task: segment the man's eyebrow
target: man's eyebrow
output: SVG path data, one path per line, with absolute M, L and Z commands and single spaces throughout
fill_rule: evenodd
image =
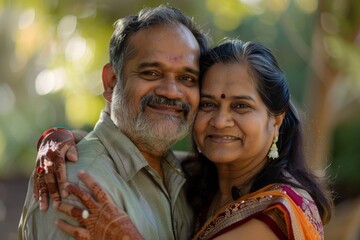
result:
M 138 65 L 138 67 L 139 69 L 149 67 L 163 67 L 161 66 L 165 67 L 165 65 L 159 62 L 143 62 Z M 188 72 L 195 75 L 199 76 L 200 72 L 199 70 L 193 68 L 187 67 L 185 67 L 183 68 L 185 72 Z
M 162 66 L 162 64 L 158 62 L 143 62 L 139 64 L 138 67 L 139 68 L 154 67 L 158 67 Z
M 200 71 L 189 67 L 185 67 L 184 69 L 185 71 L 198 76 L 200 75 Z

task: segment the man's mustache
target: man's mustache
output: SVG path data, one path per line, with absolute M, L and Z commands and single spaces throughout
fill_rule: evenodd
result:
M 185 102 L 179 100 L 171 99 L 161 96 L 149 95 L 145 95 L 141 100 L 141 108 L 143 112 L 145 108 L 145 107 L 149 105 L 163 105 L 180 107 L 182 108 L 185 115 L 185 116 L 189 113 L 191 109 L 191 105 L 189 103 Z

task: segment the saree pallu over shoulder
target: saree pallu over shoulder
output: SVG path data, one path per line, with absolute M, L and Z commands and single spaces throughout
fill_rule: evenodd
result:
M 214 216 L 210 218 L 198 232 L 193 239 L 196 240 L 212 239 L 241 225 L 251 219 L 257 219 L 262 221 L 268 225 L 275 233 L 275 228 L 278 230 L 282 229 L 286 233 L 282 235 L 277 234 L 280 239 L 289 239 L 294 240 L 313 239 L 317 240 L 324 239 L 323 227 L 318 210 L 315 204 L 308 194 L 301 194 L 302 191 L 298 191 L 289 185 L 279 184 L 272 184 L 253 193 L 244 196 L 220 209 Z M 268 217 L 274 210 L 281 214 L 281 219 Z M 270 221 L 264 221 L 264 219 L 270 219 Z M 276 225 L 274 229 L 274 224 Z

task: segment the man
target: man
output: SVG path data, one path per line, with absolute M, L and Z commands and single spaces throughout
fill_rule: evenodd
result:
M 116 205 L 125 210 L 140 232 L 147 239 L 190 239 L 192 233 L 193 217 L 186 201 L 183 187 L 185 180 L 178 162 L 170 148 L 174 143 L 185 136 L 189 131 L 195 116 L 199 98 L 199 57 L 207 48 L 206 38 L 194 26 L 190 19 L 178 10 L 161 6 L 157 8 L 143 10 L 136 16 L 130 16 L 120 20 L 116 23 L 114 32 L 110 42 L 110 63 L 104 66 L 102 76 L 106 106 L 92 132 L 77 145 L 79 158 L 76 164 L 68 161 L 67 166 L 68 181 L 81 184 L 76 173 L 81 169 L 90 173 L 104 188 L 110 194 Z M 46 212 L 40 211 L 39 204 L 33 196 L 31 179 L 19 227 L 19 239 L 64 239 L 71 238 L 54 226 L 54 222 L 60 217 L 70 223 L 75 224 L 73 220 L 50 207 Z M 63 201 L 80 204 L 77 199 L 67 199 Z M 48 165 L 48 171 L 53 172 L 52 166 Z M 43 170 L 39 168 L 38 174 L 43 174 Z

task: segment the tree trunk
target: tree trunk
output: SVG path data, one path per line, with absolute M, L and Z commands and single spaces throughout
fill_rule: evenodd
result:
M 330 142 L 333 128 L 335 112 L 334 104 L 332 104 L 333 98 L 332 93 L 337 80 L 337 71 L 331 67 L 328 56 L 324 48 L 322 31 L 319 28 L 314 31 L 312 43 L 312 70 L 309 80 L 306 101 L 307 101 L 306 105 L 308 109 L 308 116 L 306 117 L 305 138 L 306 154 L 308 162 L 312 169 L 321 174 L 323 169 L 327 165 Z

